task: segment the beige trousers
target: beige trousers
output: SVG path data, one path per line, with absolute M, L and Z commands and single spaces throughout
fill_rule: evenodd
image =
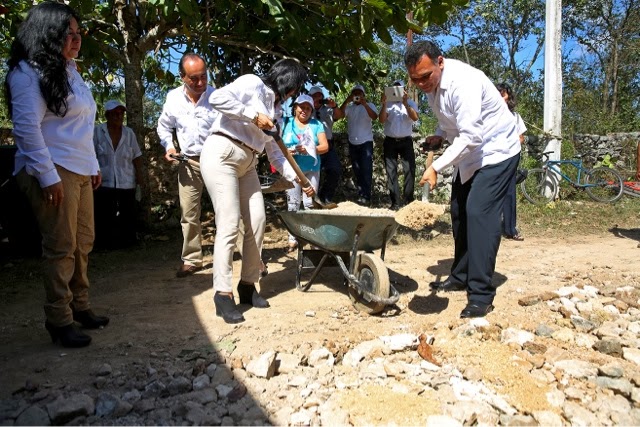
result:
M 233 292 L 233 271 L 232 267 L 233 255 L 240 229 L 239 224 L 241 220 L 244 227 L 244 236 L 242 246 L 242 259 L 241 280 L 251 283 L 258 282 L 260 275 L 262 246 L 266 222 L 264 202 L 256 169 L 257 157 L 250 149 L 239 145 L 220 135 L 211 135 L 205 143 L 201 156 L 202 175 L 211 198 L 215 212 L 216 232 L 213 267 L 213 289 L 220 292 Z
M 81 311 L 89 309 L 89 282 L 87 274 L 88 255 L 93 246 L 94 231 L 93 191 L 90 177 L 76 174 L 56 165 L 63 187 L 64 197 L 60 206 L 54 207 L 45 203 L 42 190 L 37 179 L 27 174 L 23 168 L 16 176 L 19 188 L 26 194 L 36 217 L 42 237 L 42 244 L 44 264 L 44 286 L 46 297 L 44 308 L 47 320 L 55 327 L 70 325 L 73 321 L 72 311 Z
M 203 263 L 203 258 L 201 238 L 201 200 L 204 189 L 204 183 L 199 167 L 189 164 L 181 162 L 178 167 L 179 198 L 181 213 L 181 223 L 183 238 L 183 244 L 181 256 L 183 263 L 196 266 L 201 267 Z M 197 158 L 193 158 L 195 161 L 200 160 Z

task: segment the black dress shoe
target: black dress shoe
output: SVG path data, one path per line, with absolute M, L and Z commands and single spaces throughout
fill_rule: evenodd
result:
M 447 292 L 464 291 L 468 288 L 466 285 L 460 282 L 455 281 L 449 278 L 444 281 L 440 282 L 431 282 L 429 286 L 433 290 L 437 292 Z
M 247 304 L 251 305 L 256 308 L 266 308 L 271 307 L 267 300 L 260 296 L 256 289 L 254 284 L 243 282 L 241 281 L 238 286 L 238 292 L 240 304 Z
M 494 306 L 490 304 L 470 303 L 463 309 L 460 315 L 460 318 L 474 318 L 483 317 L 494 310 Z
M 216 308 L 216 314 L 218 317 L 222 317 L 225 322 L 231 324 L 239 323 L 245 320 L 242 314 L 237 310 L 235 302 L 233 296 L 226 295 L 216 292 L 214 295 L 214 304 Z
M 109 322 L 109 318 L 105 316 L 99 316 L 95 315 L 91 309 L 87 310 L 73 312 L 73 320 L 81 324 L 84 328 L 91 329 L 97 329 L 106 326 Z
M 47 321 L 45 323 L 45 327 L 50 335 L 53 343 L 59 340 L 62 346 L 72 348 L 76 348 L 88 346 L 91 342 L 92 338 L 82 332 L 73 324 L 60 327 L 56 327 L 52 325 Z

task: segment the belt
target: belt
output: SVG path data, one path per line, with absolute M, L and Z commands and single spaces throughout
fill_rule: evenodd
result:
M 411 138 L 413 137 L 409 136 L 398 138 L 387 136 L 385 136 L 385 138 L 390 140 L 398 142 L 405 141 L 408 139 L 413 139 Z
M 260 154 L 260 151 L 256 150 L 245 143 L 228 135 L 221 132 L 213 132 L 214 136 L 215 135 L 221 136 L 233 142 L 237 145 L 239 145 L 247 149 L 253 153 L 253 154 L 258 155 Z

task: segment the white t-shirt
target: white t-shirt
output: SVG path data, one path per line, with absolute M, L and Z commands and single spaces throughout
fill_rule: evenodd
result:
M 135 169 L 132 161 L 142 155 L 133 130 L 123 125 L 121 138 L 115 151 L 105 122 L 96 126 L 94 133 L 94 144 L 102 176 L 102 182 L 101 186 L 109 188 L 126 189 L 132 189 L 136 188 Z
M 368 141 L 373 141 L 372 120 L 369 116 L 366 109 L 363 105 L 358 105 L 351 103 L 345 109 L 345 116 L 347 119 L 347 126 L 349 142 L 354 145 L 360 145 Z M 377 113 L 377 109 L 373 103 L 367 103 L 372 110 Z
M 394 138 L 404 138 L 412 135 L 414 121 L 409 116 L 407 110 L 402 101 L 397 101 L 395 102 L 388 102 L 382 107 L 387 109 L 387 118 L 384 124 L 384 135 Z M 418 108 L 416 104 L 413 100 L 408 100 L 409 107 L 418 113 Z

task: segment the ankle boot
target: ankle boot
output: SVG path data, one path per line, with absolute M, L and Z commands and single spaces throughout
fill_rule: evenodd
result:
M 52 325 L 46 320 L 45 326 L 51 337 L 53 343 L 59 340 L 62 346 L 75 348 L 88 346 L 91 342 L 91 337 L 78 330 L 76 326 L 72 324 L 60 327 L 56 327 Z
M 271 307 L 267 300 L 260 296 L 257 291 L 254 284 L 240 281 L 238 285 L 238 293 L 240 301 L 240 304 L 247 304 L 251 305 L 256 308 L 266 308 Z
M 91 309 L 80 311 L 73 311 L 73 320 L 81 324 L 84 328 L 91 329 L 97 329 L 106 326 L 109 322 L 109 318 L 104 316 L 99 316 L 95 315 Z
M 216 314 L 218 317 L 222 317 L 225 322 L 231 324 L 239 323 L 245 320 L 243 316 L 237 309 L 233 296 L 224 295 L 218 292 L 214 293 L 214 304 L 216 308 Z

